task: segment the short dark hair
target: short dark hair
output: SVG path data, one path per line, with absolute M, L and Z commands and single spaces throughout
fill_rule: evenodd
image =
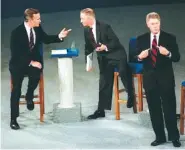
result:
M 24 12 L 24 19 L 27 23 L 28 19 L 28 18 L 32 18 L 34 14 L 36 14 L 40 13 L 39 10 L 32 8 L 27 8 Z

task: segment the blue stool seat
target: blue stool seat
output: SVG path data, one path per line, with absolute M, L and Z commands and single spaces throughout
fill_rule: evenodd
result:
M 185 81 L 183 81 L 182 83 L 182 87 L 183 85 L 185 88 Z
M 131 68 L 133 74 L 142 74 L 143 70 L 143 64 L 139 63 L 128 63 L 130 68 Z M 114 68 L 114 72 L 119 72 L 118 68 Z
M 129 67 L 131 68 L 133 74 L 142 74 L 143 70 L 143 64 L 141 63 L 129 63 Z

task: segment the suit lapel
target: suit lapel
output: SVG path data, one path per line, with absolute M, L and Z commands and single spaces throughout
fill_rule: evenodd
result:
M 91 43 L 92 41 L 90 35 L 90 28 L 88 27 L 86 27 L 84 28 L 85 32 L 85 37 L 88 41 L 89 42 Z
M 159 37 L 158 46 L 165 46 L 163 45 L 164 43 L 164 39 L 163 35 L 164 35 L 162 30 L 161 29 Z M 157 60 L 157 64 L 158 64 L 162 55 L 162 53 L 161 55 L 159 51 L 158 50 Z
M 158 44 L 159 47 L 163 42 L 162 39 L 163 41 L 163 31 L 160 31 L 159 39 Z
M 150 48 L 151 46 L 150 47 L 151 42 L 149 41 L 151 41 L 150 37 L 150 33 L 147 33 L 146 36 L 146 49 Z
M 149 31 L 146 35 L 146 43 L 144 48 L 147 49 L 151 49 L 152 51 L 151 46 L 151 34 Z M 147 62 L 152 65 L 151 52 L 150 50 L 149 52 L 149 56 L 147 58 Z
M 22 24 L 22 28 L 23 40 L 28 44 L 26 44 L 28 47 L 29 49 L 29 42 L 28 35 L 26 29 L 24 25 L 24 23 Z
M 97 20 L 96 23 L 96 40 L 98 44 L 100 40 L 100 24 Z
M 35 35 L 34 39 L 35 37 L 35 46 L 37 42 L 39 38 L 38 39 L 39 36 L 37 30 L 38 32 L 38 27 L 35 27 L 34 29 Z

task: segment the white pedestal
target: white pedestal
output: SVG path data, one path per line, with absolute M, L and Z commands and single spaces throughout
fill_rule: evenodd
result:
M 60 101 L 59 103 L 55 103 L 54 105 L 53 116 L 53 121 L 57 123 L 62 123 L 77 122 L 82 121 L 81 116 L 81 104 L 79 103 L 74 103 L 73 98 L 73 62 L 72 58 L 78 56 L 78 49 L 72 49 L 68 48 L 70 49 L 64 49 L 52 50 L 52 57 L 54 58 L 58 58 L 58 70 L 59 80 L 60 98 L 59 96 Z
M 58 70 L 60 89 L 60 104 L 57 106 L 60 108 L 70 108 L 74 107 L 73 98 L 73 65 L 72 58 L 58 58 Z

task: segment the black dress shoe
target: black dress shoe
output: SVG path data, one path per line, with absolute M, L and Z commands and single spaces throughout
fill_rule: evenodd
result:
M 179 119 L 180 119 L 180 114 L 176 114 L 176 118 Z
M 95 119 L 103 117 L 105 117 L 105 113 L 103 109 L 103 111 L 100 111 L 98 110 L 94 112 L 94 114 L 88 116 L 87 118 L 90 119 Z
M 166 142 L 166 140 L 156 140 L 152 142 L 151 145 L 152 146 L 157 146 Z
M 174 147 L 180 147 L 181 145 L 180 141 L 179 140 L 175 140 L 173 141 L 172 142 Z
M 29 110 L 33 110 L 34 108 L 34 104 L 33 100 L 29 100 L 28 102 L 27 100 L 27 109 Z
M 127 108 L 132 108 L 134 103 L 134 97 L 132 96 L 128 96 L 127 104 Z
M 127 104 L 127 108 L 132 108 L 133 106 L 133 102 L 129 102 L 128 100 Z
M 10 125 L 11 129 L 16 130 L 20 129 L 20 127 L 16 120 L 17 119 L 12 119 L 10 123 Z

